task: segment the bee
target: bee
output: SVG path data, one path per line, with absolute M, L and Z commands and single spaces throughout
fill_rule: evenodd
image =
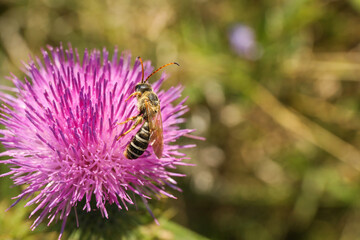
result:
M 152 145 L 153 150 L 158 159 L 162 158 L 163 148 L 163 130 L 159 97 L 154 92 L 151 86 L 147 81 L 149 78 L 161 69 L 167 66 L 174 64 L 179 65 L 178 63 L 174 62 L 166 64 L 154 71 L 144 80 L 144 68 L 142 59 L 138 57 L 140 61 L 142 69 L 142 75 L 141 82 L 135 86 L 135 90 L 126 100 L 126 101 L 135 95 L 137 99 L 137 106 L 139 111 L 138 115 L 129 118 L 123 122 L 117 124 L 124 124 L 130 121 L 135 121 L 135 122 L 130 129 L 120 135 L 117 140 L 134 130 L 139 124 L 143 123 L 143 124 L 127 146 L 124 152 L 124 156 L 129 159 L 136 159 L 140 157 L 148 147 L 149 143 Z

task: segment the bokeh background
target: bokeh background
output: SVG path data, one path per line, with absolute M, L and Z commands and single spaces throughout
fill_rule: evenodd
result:
M 0 81 L 2 85 L 11 85 L 5 78 L 10 72 L 23 77 L 21 61 L 27 61 L 30 55 L 39 55 L 42 47 L 70 43 L 80 50 L 105 47 L 112 51 L 116 45 L 121 50 L 129 50 L 136 56 L 151 60 L 154 65 L 158 66 L 175 60 L 181 64 L 181 68 L 170 67 L 165 70 L 170 76 L 164 87 L 182 83 L 186 88 L 183 96 L 189 96 L 188 104 L 192 110 L 187 114 L 188 120 L 184 127 L 197 129 L 197 135 L 206 137 L 206 141 L 183 139 L 184 143 L 197 143 L 197 148 L 186 151 L 197 166 L 180 168 L 188 177 L 179 180 L 183 193 L 173 192 L 178 200 L 164 200 L 161 206 L 155 206 L 155 214 L 161 218 L 162 225 L 158 227 L 152 222 L 138 228 L 147 239 L 259 239 L 263 240 L 286 239 L 336 239 L 347 240 L 360 239 L 360 73 L 360 0 L 184 0 L 178 1 L 148 0 L 85 0 L 0 0 Z M 31 209 L 18 206 L 5 213 L 13 197 L 22 189 L 12 188 L 10 178 L 0 178 L 0 239 L 56 239 L 59 234 L 44 227 L 34 232 L 29 231 L 32 220 L 26 219 Z M 6 172 L 6 167 L 1 165 L 0 172 Z

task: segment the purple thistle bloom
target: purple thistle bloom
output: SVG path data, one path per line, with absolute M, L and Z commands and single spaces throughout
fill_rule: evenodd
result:
M 17 87 L 13 88 L 1 87 L 0 98 L 4 103 L 1 108 L 1 122 L 6 128 L 0 131 L 0 140 L 7 150 L 0 155 L 12 157 L 0 162 L 11 166 L 10 171 L 0 176 L 11 175 L 15 185 L 22 185 L 26 187 L 16 198 L 15 206 L 21 199 L 28 199 L 26 206 L 37 205 L 30 215 L 39 214 L 31 228 L 35 229 L 45 218 L 49 219 L 48 224 L 58 219 L 63 221 L 59 239 L 63 233 L 67 218 L 72 210 L 82 199 L 87 203 L 79 208 L 89 212 L 96 206 L 90 206 L 90 201 L 93 196 L 97 207 L 101 212 L 102 216 L 108 218 L 106 204 L 115 204 L 120 209 L 128 209 L 128 205 L 134 204 L 134 196 L 139 195 L 147 206 L 147 199 L 163 195 L 176 198 L 165 190 L 165 185 L 180 191 L 173 177 L 185 176 L 171 171 L 178 165 L 191 165 L 182 162 L 186 157 L 177 150 L 195 146 L 191 145 L 180 146 L 174 143 L 180 136 L 187 136 L 192 130 L 179 128 L 178 124 L 185 121 L 181 116 L 189 109 L 184 105 L 185 99 L 175 106 L 172 102 L 181 97 L 182 86 L 172 87 L 166 91 L 159 89 L 165 78 L 165 73 L 157 82 L 152 85 L 160 100 L 163 123 L 164 145 L 163 158 L 157 159 L 150 145 L 142 156 L 135 160 L 126 159 L 123 152 L 140 126 L 127 135 L 117 140 L 118 136 L 131 127 L 132 122 L 122 125 L 116 124 L 138 114 L 136 99 L 124 101 L 134 90 L 135 85 L 141 81 L 141 65 L 137 60 L 132 68 L 130 54 L 122 53 L 119 59 L 117 48 L 112 58 L 109 58 L 109 53 L 104 49 L 102 53 L 98 50 L 86 51 L 81 62 L 77 49 L 73 50 L 71 46 L 65 50 L 61 46 L 57 48 L 48 47 L 49 52 L 42 50 L 43 61 L 37 58 L 26 65 L 25 83 L 12 74 L 10 78 Z M 144 64 L 145 70 L 145 77 L 152 72 L 151 63 L 147 60 Z
M 261 49 L 258 45 L 255 38 L 256 38 L 253 29 L 246 25 L 241 24 L 237 24 L 233 26 L 232 26 L 229 31 L 229 38 L 230 44 L 235 53 L 244 58 L 250 60 L 256 60 L 260 58 L 261 56 Z

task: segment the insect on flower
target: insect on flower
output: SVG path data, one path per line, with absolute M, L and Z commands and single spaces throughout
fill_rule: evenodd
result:
M 84 216 L 95 210 L 99 210 L 102 217 L 109 218 L 108 207 L 113 204 L 121 211 L 125 211 L 136 202 L 136 197 L 140 197 L 152 216 L 151 210 L 147 203 L 148 199 L 162 195 L 175 198 L 166 188 L 181 191 L 174 177 L 186 176 L 173 171 L 180 165 L 192 165 L 185 162 L 186 155 L 181 149 L 194 147 L 194 144 L 183 145 L 177 144 L 176 140 L 182 137 L 202 139 L 191 135 L 194 129 L 183 129 L 178 126 L 186 120 L 182 117 L 189 109 L 185 104 L 186 98 L 176 104 L 172 103 L 181 97 L 182 86 L 174 86 L 166 90 L 160 88 L 166 77 L 164 73 L 152 86 L 147 81 L 151 75 L 158 71 L 166 65 L 153 72 L 151 62 L 139 60 L 132 65 L 130 52 L 121 53 L 115 48 L 113 56 L 106 50 L 85 50 L 83 56 L 70 45 L 66 49 L 62 45 L 42 50 L 42 58 L 36 57 L 24 65 L 25 79 L 21 79 L 12 74 L 9 78 L 15 87 L 0 86 L 0 123 L 5 127 L 0 130 L 0 142 L 6 148 L 0 155 L 9 157 L 0 161 L 1 166 L 7 164 L 10 168 L 8 172 L 0 174 L 0 178 L 10 176 L 16 186 L 22 186 L 22 192 L 17 195 L 13 207 L 22 200 L 27 201 L 26 206 L 35 208 L 29 216 L 37 216 L 30 229 L 34 229 L 47 219 L 49 225 L 59 220 L 62 222 L 59 240 L 63 234 L 67 220 L 71 212 Z M 149 131 L 145 147 L 130 139 L 146 139 L 141 133 L 130 136 L 131 131 L 123 130 L 117 123 L 135 115 L 134 119 L 138 127 Z M 135 145 L 147 150 L 147 144 L 151 144 L 155 154 L 143 154 L 134 161 L 127 161 L 131 157 L 122 154 Z M 138 102 L 138 110 L 132 101 L 129 105 L 123 100 L 136 95 Z M 158 161 L 154 156 L 161 157 L 163 161 Z M 86 226 L 80 222 L 78 226 Z M 149 77 L 144 80 L 144 75 Z
M 156 156 L 160 159 L 162 157 L 163 149 L 163 128 L 161 115 L 160 102 L 158 96 L 154 92 L 151 86 L 147 81 L 150 77 L 164 67 L 174 64 L 179 65 L 178 63 L 174 62 L 166 64 L 162 66 L 153 72 L 144 80 L 144 69 L 141 57 L 137 57 L 140 61 L 142 69 L 142 75 L 141 82 L 135 86 L 135 92 L 130 95 L 125 101 L 136 95 L 139 114 L 129 118 L 123 122 L 117 124 L 124 124 L 130 121 L 135 121 L 132 127 L 117 138 L 117 140 L 134 130 L 139 124 L 144 123 L 129 143 L 124 152 L 124 156 L 129 159 L 137 159 L 144 153 L 150 143 Z

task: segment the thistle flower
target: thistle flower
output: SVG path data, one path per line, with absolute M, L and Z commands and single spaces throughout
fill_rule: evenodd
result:
M 178 124 L 185 121 L 181 116 L 189 109 L 184 105 L 185 99 L 175 106 L 171 103 L 181 96 L 182 86 L 172 87 L 166 91 L 159 89 L 165 78 L 165 74 L 152 85 L 160 100 L 163 121 L 164 149 L 162 158 L 158 159 L 153 152 L 150 145 L 144 154 L 136 160 L 130 160 L 124 157 L 123 152 L 136 130 L 117 140 L 118 136 L 132 126 L 130 122 L 124 125 L 116 124 L 138 114 L 136 100 L 124 101 L 134 90 L 135 85 L 140 82 L 142 71 L 138 60 L 132 68 L 130 54 L 124 53 L 119 57 L 117 48 L 111 58 L 106 50 L 85 51 L 82 62 L 77 49 L 73 50 L 71 46 L 65 50 L 61 46 L 56 48 L 48 47 L 48 51 L 42 50 L 43 60 L 36 58 L 25 65 L 25 82 L 13 75 L 9 78 L 14 82 L 15 88 L 1 87 L 0 98 L 4 103 L 1 108 L 2 116 L 0 123 L 6 127 L 1 132 L 0 140 L 7 150 L 0 155 L 12 157 L 0 162 L 11 166 L 10 171 L 0 176 L 11 175 L 15 185 L 21 185 L 25 188 L 16 198 L 15 206 L 21 199 L 28 200 L 26 206 L 37 205 L 30 215 L 38 215 L 31 228 L 35 229 L 45 218 L 49 218 L 48 225 L 58 219 L 63 220 L 59 239 L 62 236 L 67 218 L 73 208 L 76 215 L 76 207 L 81 200 L 85 200 L 85 204 L 77 209 L 88 212 L 95 208 L 99 210 L 104 218 L 108 218 L 107 205 L 115 204 L 120 210 L 128 209 L 128 205 L 134 204 L 134 197 L 138 194 L 147 207 L 147 199 L 164 195 L 168 197 L 176 198 L 165 190 L 166 185 L 179 191 L 173 178 L 184 175 L 170 171 L 178 165 L 189 165 L 181 161 L 186 157 L 177 150 L 194 146 L 191 145 L 180 146 L 173 143 L 180 137 L 193 131 L 179 128 Z M 144 62 L 145 76 L 149 75 L 153 69 L 149 61 Z M 96 206 L 91 206 L 90 201 L 95 198 Z
M 262 53 L 261 49 L 257 42 L 256 41 L 256 37 L 254 32 L 252 28 L 246 25 L 241 24 L 237 24 L 230 28 L 229 33 L 229 38 L 230 44 L 234 52 L 240 56 L 248 60 L 256 60 L 260 58 Z

